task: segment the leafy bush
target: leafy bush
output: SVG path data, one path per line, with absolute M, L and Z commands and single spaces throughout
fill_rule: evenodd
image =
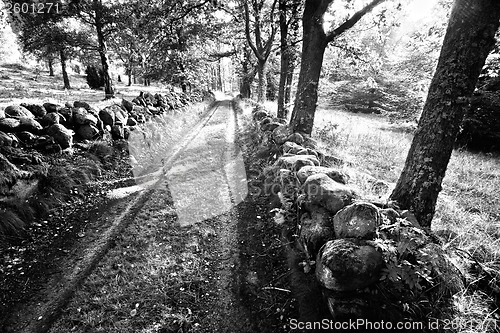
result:
M 86 76 L 87 83 L 91 89 L 98 89 L 104 86 L 104 79 L 103 70 L 99 68 L 98 70 L 94 65 L 90 65 L 86 67 L 86 71 L 87 78 Z

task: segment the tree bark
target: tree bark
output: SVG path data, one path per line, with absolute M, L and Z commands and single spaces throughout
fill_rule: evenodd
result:
M 64 85 L 64 89 L 71 89 L 69 78 L 67 71 L 67 67 L 66 63 L 67 59 L 66 55 L 63 49 L 60 49 L 59 54 L 60 52 L 60 57 L 62 73 Z
M 294 67 L 295 57 L 295 47 L 290 43 L 298 36 L 299 22 L 298 12 L 299 13 L 300 2 L 288 0 L 279 0 L 279 5 L 280 45 L 281 49 L 280 70 L 280 79 L 278 89 L 278 101 L 277 118 L 286 119 L 288 115 L 288 110 L 287 105 L 290 100 L 290 90 Z M 289 21 L 286 13 L 290 13 Z M 289 32 L 291 27 L 291 34 Z
M 313 126 L 317 100 L 318 84 L 321 71 L 323 58 L 325 49 L 328 43 L 326 34 L 323 28 L 323 16 L 331 1 L 322 1 L 306 0 L 303 16 L 303 42 L 300 74 L 297 89 L 297 93 L 291 119 L 291 124 L 295 132 L 311 133 Z
M 285 108 L 285 100 L 286 82 L 288 74 L 289 62 L 288 37 L 287 10 L 287 0 L 279 0 L 279 8 L 280 44 L 281 48 L 280 77 L 279 85 L 278 90 L 277 113 L 277 117 L 282 119 L 286 119 L 287 115 L 287 111 Z
M 285 87 L 285 93 L 284 100 L 285 106 L 289 104 L 291 100 L 291 91 L 293 79 L 293 73 L 295 69 L 295 61 L 290 61 L 289 66 L 289 72 L 287 73 Z M 287 116 L 286 114 L 285 117 Z
M 266 61 L 258 61 L 257 74 L 258 72 L 258 85 L 257 96 L 258 102 L 264 102 L 266 99 L 267 82 L 266 77 Z
M 54 59 L 51 57 L 49 57 L 48 60 L 49 76 L 53 77 L 54 75 Z
M 100 56 L 103 73 L 104 84 L 105 94 L 105 99 L 109 99 L 114 98 L 114 90 L 112 84 L 111 78 L 109 74 L 109 67 L 107 53 L 107 49 L 104 36 L 102 20 L 102 3 L 98 0 L 93 0 L 95 16 L 95 24 L 98 42 L 98 51 Z
M 401 175 L 390 199 L 397 201 L 401 208 L 411 210 L 423 226 L 430 227 L 434 215 L 436 202 L 459 128 L 467 108 L 478 77 L 488 55 L 495 43 L 494 35 L 499 26 L 500 12 L 500 3 L 496 0 L 456 0 L 449 21 L 436 71 L 430 86 L 424 109 Z

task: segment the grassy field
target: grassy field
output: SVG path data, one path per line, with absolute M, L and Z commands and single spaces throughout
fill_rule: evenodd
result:
M 66 91 L 63 84 L 62 75 L 57 73 L 52 77 L 48 75 L 48 71 L 40 71 L 37 73 L 34 69 L 25 67 L 19 64 L 0 64 L 0 108 L 5 107 L 12 104 L 50 102 L 64 104 L 69 101 L 73 101 L 77 100 L 91 103 L 94 107 L 98 109 L 115 102 L 120 102 L 123 97 L 130 100 L 139 95 L 140 91 L 155 93 L 161 92 L 168 88 L 158 84 L 153 83 L 148 87 L 137 85 L 128 86 L 123 82 L 113 82 L 115 90 L 115 98 L 104 102 L 104 91 L 90 89 L 87 84 L 85 74 L 70 74 L 70 82 L 72 89 Z M 123 80 L 127 79 L 123 76 Z
M 500 158 L 491 154 L 473 153 L 466 151 L 454 150 L 438 200 L 436 214 L 433 221 L 432 228 L 436 233 L 444 236 L 444 248 L 449 250 L 450 255 L 467 279 L 467 289 L 455 297 L 457 332 L 494 332 L 498 317 L 498 311 L 494 296 L 498 294 L 497 280 L 500 276 Z M 314 136 L 319 140 L 322 148 L 347 162 L 346 170 L 351 176 L 351 180 L 364 197 L 377 196 L 383 199 L 389 196 L 402 169 L 412 138 L 412 124 L 391 124 L 382 116 L 353 114 L 334 107 L 319 107 L 316 114 Z M 374 193 L 373 185 L 376 180 L 382 180 L 387 186 L 382 193 Z

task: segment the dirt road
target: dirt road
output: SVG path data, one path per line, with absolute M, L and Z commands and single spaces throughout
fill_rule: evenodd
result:
M 110 194 L 116 198 L 100 211 L 87 229 L 87 234 L 68 256 L 60 259 L 59 269 L 35 296 L 11 317 L 9 332 L 168 332 L 172 331 L 217 332 L 263 332 L 266 325 L 255 321 L 255 298 L 264 298 L 272 303 L 263 314 L 268 318 L 270 312 L 279 316 L 283 310 L 275 297 L 266 292 L 259 296 L 266 274 L 271 279 L 273 274 L 262 272 L 262 267 L 273 263 L 267 258 L 265 237 L 261 239 L 258 234 L 265 231 L 263 213 L 257 205 L 248 201 L 246 172 L 242 153 L 237 144 L 237 117 L 229 101 L 216 101 L 197 126 L 187 131 L 182 141 L 170 149 L 171 155 L 165 156 L 163 169 L 146 177 L 147 182 L 118 191 L 122 195 Z M 265 261 L 258 267 L 251 267 L 255 257 L 252 251 L 260 251 L 260 258 Z M 276 328 L 269 327 L 269 331 L 277 332 Z

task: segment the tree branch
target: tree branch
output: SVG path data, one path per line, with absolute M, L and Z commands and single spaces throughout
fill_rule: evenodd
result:
M 349 29 L 357 23 L 363 16 L 369 12 L 379 4 L 386 0 L 374 0 L 364 7 L 364 8 L 357 12 L 350 18 L 341 25 L 327 34 L 327 42 L 329 43 L 335 39 L 335 38 Z

